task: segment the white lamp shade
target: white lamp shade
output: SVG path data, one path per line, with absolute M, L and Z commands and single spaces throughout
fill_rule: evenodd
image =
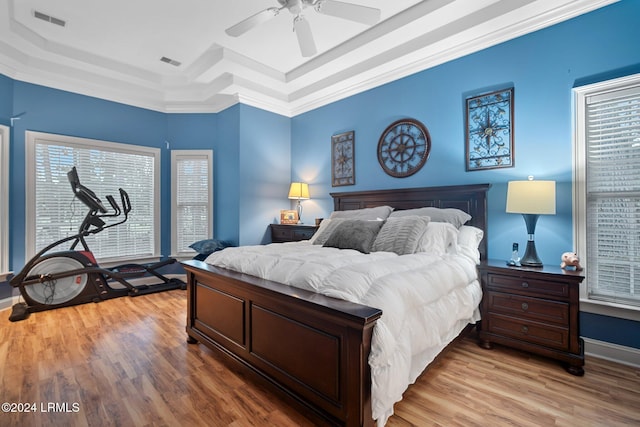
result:
M 309 193 L 309 189 L 308 184 L 304 183 L 296 182 L 291 183 L 291 184 L 288 196 L 289 199 L 310 199 Z
M 528 180 L 526 181 L 512 181 L 508 182 L 507 198 L 506 205 L 506 212 L 510 213 L 533 214 L 556 214 L 556 194 L 555 181 L 544 181 Z

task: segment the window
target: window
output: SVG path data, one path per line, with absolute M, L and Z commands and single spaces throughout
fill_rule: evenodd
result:
M 574 193 L 574 204 L 576 247 L 583 258 L 587 273 L 581 296 L 589 301 L 606 305 L 639 309 L 640 305 L 640 74 L 575 89 L 576 132 L 574 146 L 575 160 Z
M 8 255 L 9 249 L 9 224 L 8 220 L 9 210 L 9 203 L 5 202 L 9 200 L 9 144 L 10 138 L 9 127 L 0 125 L 0 198 L 3 202 L 0 205 L 0 281 L 6 280 L 6 276 L 9 271 L 9 259 Z
M 124 223 L 88 237 L 86 241 L 99 262 L 153 259 L 160 257 L 160 221 L 159 210 L 160 149 L 34 132 L 27 132 L 26 188 L 27 194 L 26 241 L 28 258 L 55 241 L 74 234 L 89 209 L 74 196 L 67 177 L 68 170 L 76 166 L 81 183 L 96 193 L 110 211 L 110 207 L 106 200 L 106 195 L 112 194 L 117 202 L 121 203 L 118 189 L 122 188 L 128 193 L 132 207 L 128 220 Z
M 192 257 L 195 252 L 188 246 L 197 241 L 212 237 L 213 231 L 213 152 L 209 150 L 173 150 L 172 155 L 172 256 L 187 256 Z

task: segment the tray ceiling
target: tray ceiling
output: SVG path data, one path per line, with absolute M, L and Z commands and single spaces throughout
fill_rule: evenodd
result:
M 239 102 L 287 116 L 293 116 L 402 77 L 588 12 L 618 0 L 343 0 L 381 9 L 381 21 L 371 26 L 320 14 L 309 8 L 303 10 L 316 42 L 318 53 L 309 59 L 302 56 L 293 30 L 292 15 L 285 11 L 239 37 L 227 36 L 225 29 L 266 8 L 280 6 L 277 0 L 222 1 L 218 0 L 111 0 L 107 2 L 93 0 L 0 0 L 0 73 L 15 79 L 164 112 L 217 112 Z

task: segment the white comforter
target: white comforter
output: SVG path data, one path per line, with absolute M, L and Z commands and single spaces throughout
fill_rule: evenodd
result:
M 228 248 L 214 253 L 206 259 L 207 263 L 319 293 L 381 309 L 383 313 L 375 325 L 369 362 L 372 372 L 372 405 L 373 417 L 381 427 L 393 413 L 393 404 L 402 399 L 402 394 L 432 360 L 460 331 L 467 323 L 480 320 L 478 308 L 481 295 L 474 261 L 462 255 L 435 255 L 424 253 L 399 256 L 389 252 L 376 252 L 366 255 L 354 250 L 343 250 L 313 245 L 306 241 L 302 242 Z

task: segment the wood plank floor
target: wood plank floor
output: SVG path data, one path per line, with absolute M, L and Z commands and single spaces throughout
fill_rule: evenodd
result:
M 9 311 L 0 312 L 0 402 L 29 403 L 36 413 L 0 413 L 0 426 L 309 426 L 309 421 L 241 373 L 230 370 L 214 352 L 201 345 L 187 345 L 185 332 L 186 292 L 177 290 L 134 298 L 124 298 L 32 314 L 28 320 L 14 323 L 8 321 Z M 640 426 L 640 370 L 592 358 L 587 359 L 585 377 L 570 376 L 554 361 L 503 348 L 484 350 L 477 346 L 472 336 L 457 343 L 408 389 L 387 426 Z

